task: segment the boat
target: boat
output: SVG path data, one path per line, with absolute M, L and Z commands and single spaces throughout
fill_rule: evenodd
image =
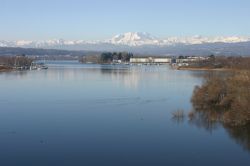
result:
M 38 70 L 44 69 L 44 70 L 48 69 L 48 65 L 47 67 L 44 63 L 38 63 L 37 66 Z
M 48 65 L 47 67 L 44 63 L 36 63 L 34 61 L 30 67 L 30 70 L 47 70 L 48 69 Z

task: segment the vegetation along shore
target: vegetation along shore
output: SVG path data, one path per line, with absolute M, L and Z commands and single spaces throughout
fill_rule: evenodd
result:
M 0 56 L 0 72 L 16 70 L 23 70 L 30 69 L 30 68 L 32 65 L 34 59 L 26 56 L 23 54 L 24 55 L 10 56 L 12 57 L 6 56 Z
M 214 72 L 209 73 L 206 77 L 204 82 L 201 86 L 197 86 L 194 91 L 192 99 L 192 102 L 195 110 L 189 114 L 192 119 L 195 115 L 200 115 L 207 118 L 205 120 L 212 121 L 221 122 L 225 125 L 230 126 L 244 126 L 250 124 L 250 109 L 249 105 L 250 101 L 250 58 L 244 57 L 234 58 L 236 57 L 225 57 L 223 58 L 216 58 L 213 60 L 216 65 L 223 69 L 228 69 L 229 72 L 218 73 Z M 213 68 L 216 69 L 216 67 Z

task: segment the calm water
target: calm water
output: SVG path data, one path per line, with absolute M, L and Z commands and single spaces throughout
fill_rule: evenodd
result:
M 91 166 L 136 166 L 197 165 L 207 166 L 214 165 L 241 165 L 245 166 L 250 164 L 250 154 L 247 147 L 249 139 L 245 134 L 250 130 L 235 133 L 229 131 L 221 126 L 207 126 L 203 124 L 191 124 L 187 118 L 181 119 L 172 119 L 172 112 L 183 108 L 187 113 L 193 108 L 190 99 L 194 86 L 202 83 L 201 72 L 179 71 L 174 71 L 165 66 L 133 66 L 83 65 L 76 62 L 50 62 L 48 70 L 0 73 L 0 166 L 12 165 L 25 166 L 61 166 L 68 165 Z

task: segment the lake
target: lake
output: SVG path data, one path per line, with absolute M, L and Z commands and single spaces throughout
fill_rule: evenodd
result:
M 124 166 L 164 166 L 168 165 L 217 166 L 225 165 L 230 166 L 241 165 L 245 166 L 250 164 L 249 139 L 246 133 L 250 130 L 238 131 L 231 131 L 218 124 L 210 126 L 205 123 L 191 123 L 187 116 L 180 119 L 173 118 L 172 112 L 180 109 L 185 111 L 186 115 L 193 109 L 190 100 L 194 87 L 201 84 L 203 79 L 203 72 L 195 71 L 185 71 L 173 70 L 168 66 L 150 66 L 104 65 L 83 64 L 73 61 L 56 61 L 47 63 L 50 69 L 37 71 L 20 71 L 0 73 L 0 165 L 7 166 L 11 165 L 54 166 L 74 165 L 78 166 Z

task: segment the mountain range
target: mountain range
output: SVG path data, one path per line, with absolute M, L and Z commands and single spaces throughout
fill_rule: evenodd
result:
M 210 54 L 223 55 L 239 55 L 243 56 L 250 55 L 250 37 L 242 36 L 220 37 L 205 37 L 201 36 L 183 37 L 168 37 L 163 39 L 155 37 L 148 33 L 142 32 L 127 32 L 129 33 L 120 34 L 113 37 L 113 38 L 101 41 L 68 40 L 58 39 L 39 41 L 28 41 L 24 40 L 12 41 L 0 40 L 0 47 L 6 47 L 10 48 L 14 47 L 27 48 L 51 49 L 68 50 L 74 51 L 78 50 L 97 51 L 128 51 L 140 54 L 146 54 L 169 55 L 206 55 Z

